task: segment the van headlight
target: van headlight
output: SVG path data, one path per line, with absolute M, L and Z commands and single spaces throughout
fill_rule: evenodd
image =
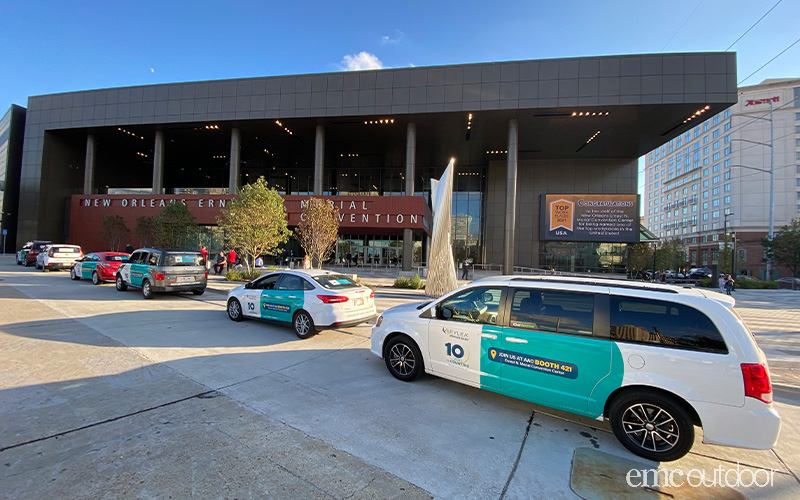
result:
M 378 327 L 380 327 L 382 323 L 383 319 L 383 316 L 381 315 L 376 322 L 375 326 Z

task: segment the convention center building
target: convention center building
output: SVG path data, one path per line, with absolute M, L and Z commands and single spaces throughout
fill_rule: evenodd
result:
M 622 272 L 626 244 L 639 241 L 638 158 L 737 102 L 736 55 L 730 52 L 629 55 L 403 68 L 191 82 L 91 90 L 29 97 L 24 123 L 16 243 L 40 239 L 81 244 L 86 252 L 104 250 L 100 227 L 104 215 L 121 215 L 132 230 L 139 216 L 155 214 L 168 203 L 185 203 L 202 227 L 213 252 L 224 243 L 215 223 L 220 210 L 241 186 L 262 176 L 284 196 L 290 227 L 298 224 L 302 203 L 311 196 L 324 196 L 340 208 L 338 256 L 359 254 L 362 263 L 402 265 L 405 270 L 425 263 L 432 220 L 429 197 L 432 179 L 439 179 L 451 158 L 455 160 L 451 233 L 456 262 L 467 258 L 477 264 L 494 265 L 509 273 L 522 268 L 553 268 L 566 271 Z M 286 248 L 299 257 L 301 249 L 292 239 Z

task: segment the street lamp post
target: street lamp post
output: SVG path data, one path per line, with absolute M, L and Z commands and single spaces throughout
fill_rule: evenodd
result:
M 733 213 L 723 213 L 724 221 L 724 230 L 723 234 L 724 242 L 724 251 L 727 255 L 728 251 L 728 240 L 727 221 L 729 216 L 736 215 Z M 735 276 L 733 272 L 734 267 L 731 259 L 730 268 L 730 273 Z M 733 256 L 730 258 L 733 259 Z

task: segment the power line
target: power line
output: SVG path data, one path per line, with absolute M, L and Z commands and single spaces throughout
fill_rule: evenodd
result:
M 779 57 L 800 41 L 800 37 L 791 44 L 770 60 L 737 84 L 737 85 L 741 85 L 745 81 L 757 73 L 762 69 Z
M 705 0 L 700 0 L 700 1 L 695 8 L 676 31 L 665 45 L 661 50 L 663 53 L 666 48 L 689 20 L 694 14 L 703 2 Z
M 770 9 L 757 21 L 749 28 L 738 38 L 724 51 L 726 52 L 729 50 L 740 40 L 751 30 L 773 10 L 777 5 L 781 3 L 782 0 L 778 0 L 778 2 Z

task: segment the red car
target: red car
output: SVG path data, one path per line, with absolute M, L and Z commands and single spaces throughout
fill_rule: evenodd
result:
M 87 255 L 74 263 L 71 269 L 70 275 L 73 280 L 78 280 L 82 278 L 92 279 L 93 284 L 97 285 L 107 281 L 115 281 L 118 268 L 123 263 L 128 261 L 130 254 L 121 252 L 95 252 Z
M 52 243 L 51 241 L 37 240 L 32 242 L 32 244 L 26 255 L 24 263 L 26 267 L 28 267 L 36 265 L 37 259 L 38 254 L 48 245 Z

